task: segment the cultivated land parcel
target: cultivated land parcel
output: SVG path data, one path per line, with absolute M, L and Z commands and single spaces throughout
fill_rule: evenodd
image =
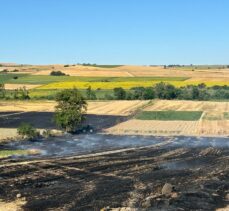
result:
M 161 66 L 83 65 L 49 65 L 45 66 L 17 65 L 1 65 L 0 70 L 0 84 L 5 84 L 6 92 L 9 96 L 15 93 L 15 89 L 22 87 L 29 89 L 30 100 L 0 99 L 0 106 L 0 210 L 99 210 L 109 206 L 112 211 L 132 211 L 134 207 L 143 210 L 227 210 L 228 200 L 228 145 L 229 127 L 229 103 L 226 99 L 220 102 L 212 101 L 171 100 L 163 100 L 155 98 L 148 100 L 104 100 L 106 95 L 111 95 L 114 88 L 121 87 L 126 90 L 136 87 L 151 87 L 160 82 L 170 83 L 177 87 L 205 83 L 207 87 L 229 85 L 229 70 L 227 66 L 193 66 L 165 67 Z M 18 142 L 17 135 L 17 127 L 23 122 L 27 122 L 41 130 L 47 129 L 54 130 L 58 129 L 52 121 L 56 103 L 53 99 L 56 93 L 63 89 L 77 88 L 85 95 L 89 86 L 96 92 L 97 100 L 89 101 L 85 124 L 93 127 L 98 134 L 63 135 L 33 142 L 29 141 Z M 172 192 L 168 194 L 162 194 L 162 189 L 166 182 L 174 186 Z M 70 76 L 50 76 L 51 71 L 60 71 Z
M 134 87 L 151 87 L 160 82 L 169 83 L 177 87 L 192 85 L 196 85 L 204 83 L 208 86 L 217 86 L 229 85 L 229 71 L 228 66 L 139 66 L 113 65 L 51 65 L 43 66 L 21 65 L 1 65 L 0 70 L 0 83 L 5 84 L 5 88 L 10 92 L 15 89 L 25 86 L 29 91 L 30 99 L 54 99 L 56 93 L 63 89 L 69 89 L 75 87 L 85 94 L 88 87 L 91 87 L 96 93 L 98 100 L 103 100 L 107 94 L 112 94 L 114 88 L 121 87 L 128 90 Z M 207 102 L 185 101 L 164 101 L 154 100 L 152 101 L 119 101 L 89 102 L 89 106 L 88 113 L 94 115 L 104 115 L 129 116 L 127 121 L 122 122 L 118 122 L 110 127 L 103 128 L 102 132 L 117 134 L 134 134 L 157 135 L 207 135 L 212 136 L 225 135 L 229 135 L 228 126 L 228 102 Z M 54 102 L 50 101 L 35 101 L 31 101 L 20 102 L 2 101 L 0 111 L 2 112 L 54 112 Z M 60 71 L 66 74 L 65 76 L 50 76 L 51 71 Z M 14 134 L 11 126 L 11 133 L 1 133 L 2 138 L 9 134 Z M 3 113 L 2 118 L 7 116 Z
M 20 65 L 7 66 L 1 65 L 0 70 L 0 83 L 4 83 L 7 90 L 13 90 L 17 88 L 24 87 L 30 90 L 30 97 L 36 99 L 40 99 L 44 98 L 49 99 L 54 99 L 55 94 L 62 89 L 67 89 L 75 87 L 79 89 L 84 93 L 89 86 L 95 91 L 98 99 L 106 99 L 106 95 L 112 95 L 112 89 L 119 87 L 128 90 L 135 87 L 151 87 L 160 82 L 170 83 L 176 87 L 181 87 L 189 85 L 199 85 L 197 84 L 205 83 L 208 87 L 229 85 L 229 71 L 228 66 L 177 66 L 173 67 L 155 66 L 142 66 L 112 65 L 52 65 L 42 66 Z M 50 76 L 51 71 L 60 71 L 69 76 Z

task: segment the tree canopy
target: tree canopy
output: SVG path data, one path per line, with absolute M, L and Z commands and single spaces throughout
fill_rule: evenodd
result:
M 84 115 L 86 112 L 87 108 L 87 104 L 85 100 L 82 95 L 81 95 L 77 89 L 72 89 L 70 90 L 64 90 L 57 94 L 56 98 L 57 104 L 54 118 L 57 125 L 63 129 L 68 132 L 74 132 L 84 119 Z

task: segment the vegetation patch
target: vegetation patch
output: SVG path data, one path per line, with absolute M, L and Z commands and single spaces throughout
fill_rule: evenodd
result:
M 66 74 L 60 71 L 53 71 L 49 74 L 52 76 L 65 76 Z
M 184 77 L 84 77 L 72 76 L 62 75 L 65 74 L 60 71 L 53 71 L 48 75 L 33 75 L 17 74 L 0 74 L 0 79 L 2 80 L 2 83 L 6 83 L 23 84 L 46 84 L 58 82 L 143 82 L 141 83 L 153 81 L 157 82 L 166 81 L 177 81 L 177 82 L 181 81 L 185 81 L 189 79 L 190 78 Z M 15 76 L 18 77 L 16 81 L 14 78 Z M 1 77 L 1 75 L 5 76 L 3 77 L 5 78 Z M 57 76 L 58 74 L 58 77 L 54 77 Z
M 22 74 L 10 73 L 0 73 L 0 84 L 3 84 L 11 82 L 12 83 L 17 83 L 17 80 L 26 76 L 26 74 Z
M 229 112 L 224 112 L 224 119 L 229 120 Z
M 39 133 L 31 124 L 27 123 L 22 123 L 18 128 L 17 130 L 18 134 L 22 136 L 25 139 L 32 140 L 38 137 L 39 135 Z
M 0 159 L 2 158 L 6 158 L 11 156 L 15 156 L 28 155 L 29 153 L 29 151 L 27 150 L 0 150 Z
M 196 121 L 200 119 L 202 114 L 202 111 L 144 111 L 136 115 L 136 119 L 143 120 L 155 120 L 170 121 L 174 121 L 178 120 L 185 121 Z

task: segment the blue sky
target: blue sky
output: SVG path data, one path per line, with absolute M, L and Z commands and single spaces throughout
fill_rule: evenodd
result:
M 1 9 L 0 16 L 0 62 L 12 62 L 28 64 L 79 63 L 87 62 L 101 64 L 137 64 L 141 65 L 158 64 L 229 64 L 229 0 L 0 0 L 0 5 Z

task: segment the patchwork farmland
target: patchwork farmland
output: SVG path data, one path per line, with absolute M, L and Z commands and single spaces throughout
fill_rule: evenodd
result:
M 30 99 L 5 99 L 0 101 L 0 137 L 1 147 L 0 154 L 1 166 L 0 180 L 1 190 L 0 210 L 63 210 L 73 209 L 90 210 L 106 210 L 108 206 L 116 208 L 110 210 L 126 210 L 138 207 L 143 210 L 149 206 L 157 209 L 159 204 L 166 211 L 168 202 L 173 204 L 175 210 L 181 207 L 185 210 L 197 209 L 207 207 L 213 209 L 224 206 L 228 182 L 228 140 L 225 136 L 229 136 L 229 102 L 178 100 L 160 100 L 156 98 L 148 100 L 100 100 L 113 92 L 113 88 L 121 87 L 128 91 L 134 86 L 148 87 L 160 82 L 173 84 L 177 87 L 190 84 L 197 85 L 204 82 L 208 86 L 227 85 L 229 77 L 227 70 L 216 67 L 206 70 L 207 67 L 199 67 L 193 71 L 192 67 L 166 68 L 160 67 L 98 66 L 91 67 L 52 65 L 54 66 L 37 66 L 7 67 L 12 72 L 0 73 L 0 82 L 5 84 L 6 92 L 16 94 L 19 88 L 24 87 L 29 90 Z M 53 118 L 56 102 L 48 99 L 54 96 L 62 89 L 78 88 L 85 95 L 89 86 L 96 91 L 97 100 L 87 100 L 88 106 L 85 122 L 81 126 L 90 126 L 96 131 L 92 134 L 63 134 L 53 122 Z M 34 141 L 18 141 L 17 129 L 22 122 L 27 122 L 39 130 L 41 134 L 50 133 L 50 137 Z M 168 182 L 177 186 L 170 198 L 162 194 L 162 190 Z M 71 76 L 49 76 L 52 70 L 65 72 Z M 215 194 L 215 189 L 219 185 L 220 189 Z M 105 72 L 110 77 L 104 77 Z M 227 92 L 227 86 L 223 91 Z
M 103 100 L 112 98 L 114 88 L 120 87 L 126 90 L 129 90 L 136 87 L 151 87 L 161 82 L 168 83 L 178 88 L 190 85 L 198 85 L 204 83 L 207 87 L 220 86 L 229 86 L 229 72 L 227 66 L 194 66 L 174 67 L 154 66 L 139 66 L 117 65 L 54 65 L 39 66 L 25 65 L 9 65 L 0 67 L 0 84 L 5 84 L 5 88 L 8 92 L 9 98 L 13 95 L 12 91 L 23 87 L 29 90 L 29 94 L 32 99 L 54 99 L 57 92 L 63 89 L 70 89 L 74 87 L 80 90 L 85 95 L 85 90 L 89 87 L 94 90 L 98 99 Z M 59 71 L 67 75 L 61 76 L 52 76 L 50 75 L 52 71 Z

